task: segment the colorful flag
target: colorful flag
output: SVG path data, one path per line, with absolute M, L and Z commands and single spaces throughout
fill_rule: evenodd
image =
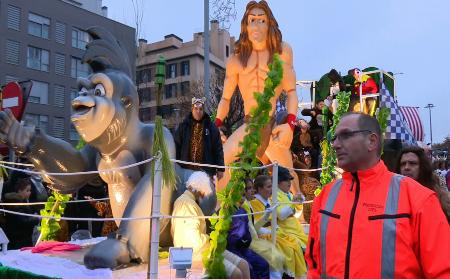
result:
M 406 120 L 413 135 L 416 141 L 423 141 L 424 139 L 424 130 L 422 122 L 419 113 L 419 107 L 400 106 L 400 110 Z

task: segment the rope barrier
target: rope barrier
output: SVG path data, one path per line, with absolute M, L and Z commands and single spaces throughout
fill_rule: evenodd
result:
M 21 166 L 25 166 L 34 167 L 34 165 L 33 164 L 29 164 L 14 162 L 4 161 L 0 160 L 0 164 L 15 165 Z
M 0 203 L 0 206 L 24 206 L 39 205 L 43 205 L 47 203 L 48 202 L 31 202 L 27 203 Z M 101 198 L 99 199 L 93 199 L 81 200 L 63 201 L 59 201 L 59 203 L 79 203 L 88 202 L 105 201 L 110 199 L 108 198 Z
M 54 176 L 65 176 L 78 175 L 95 174 L 112 172 L 116 171 L 130 168 L 151 162 L 155 157 L 150 158 L 136 163 L 115 168 L 98 171 L 72 172 L 68 172 L 58 173 L 54 172 L 34 171 L 25 169 L 21 169 L 13 167 L 6 165 L 11 165 L 28 166 L 33 167 L 33 164 L 26 164 L 11 162 L 4 161 L 0 161 L 0 167 L 21 172 L 28 173 L 26 174 L 42 175 L 42 174 Z M 228 169 L 238 169 L 241 167 L 227 166 L 222 166 L 209 164 L 205 164 L 172 159 L 170 161 L 178 163 L 197 166 L 217 168 Z M 304 172 L 313 172 L 322 170 L 324 168 L 308 169 L 299 169 L 288 167 L 282 166 L 290 170 Z M 254 169 L 264 169 L 275 165 L 275 162 L 270 164 L 265 165 L 258 167 L 254 167 Z
M 192 215 L 188 216 L 158 215 L 143 217 L 132 217 L 110 218 L 85 218 L 65 217 L 43 216 L 13 211 L 4 209 L 0 209 L 0 212 L 16 215 L 36 218 L 41 219 L 68 220 L 66 221 L 125 221 L 146 220 L 158 218 L 163 219 L 220 219 L 224 216 L 213 215 L 205 216 L 196 216 Z M 263 211 L 241 214 L 232 215 L 231 218 L 246 216 L 261 214 L 268 212 L 270 213 L 282 204 L 304 204 L 311 203 L 312 200 L 308 201 L 302 202 L 290 202 L 278 203 L 274 205 L 268 209 Z
M 0 167 L 4 167 L 4 168 L 23 172 L 25 173 L 32 174 L 43 175 L 42 174 L 54 176 L 68 176 L 75 175 L 92 174 L 107 173 L 130 168 L 144 164 L 151 162 L 156 157 L 151 157 L 151 158 L 135 163 L 115 168 L 98 171 L 74 172 L 55 173 L 53 172 L 43 172 L 33 171 L 22 169 L 12 167 L 4 165 L 0 163 Z

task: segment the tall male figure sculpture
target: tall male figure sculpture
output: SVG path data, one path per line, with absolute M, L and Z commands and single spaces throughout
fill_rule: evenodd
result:
M 298 103 L 296 92 L 296 79 L 293 67 L 293 55 L 291 47 L 286 43 L 282 41 L 282 36 L 277 23 L 266 1 L 251 1 L 247 5 L 241 24 L 241 33 L 239 39 L 236 43 L 234 55 L 230 57 L 226 67 L 226 76 L 223 94 L 217 110 L 216 126 L 221 127 L 224 119 L 229 112 L 230 100 L 235 90 L 238 86 L 244 101 L 245 123 L 236 130 L 224 143 L 224 159 L 226 166 L 236 160 L 241 148 L 238 143 L 242 141 L 252 108 L 256 107 L 257 103 L 253 92 L 263 92 L 265 79 L 269 70 L 268 65 L 271 61 L 275 52 L 279 54 L 283 64 L 283 77 L 281 83 L 275 90 L 275 95 L 271 100 L 272 107 L 271 122 L 262 130 L 262 142 L 257 152 L 258 158 L 265 164 L 276 161 L 283 166 L 292 167 L 293 163 L 289 148 L 293 137 L 293 129 L 297 113 Z M 283 90 L 287 95 L 287 107 L 288 113 L 286 124 L 275 125 L 274 114 L 277 100 Z M 219 189 L 223 188 L 229 180 L 229 174 L 219 181 Z M 294 192 L 298 192 L 298 181 L 294 172 L 292 174 L 296 179 Z

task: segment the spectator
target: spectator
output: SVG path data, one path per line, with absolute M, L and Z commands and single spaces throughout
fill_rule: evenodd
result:
M 224 157 L 222 143 L 218 129 L 210 119 L 210 117 L 204 110 L 205 98 L 200 98 L 192 97 L 192 103 L 191 112 L 178 127 L 175 133 L 174 138 L 176 146 L 176 158 L 180 160 L 198 163 L 210 164 L 224 166 Z M 216 174 L 218 179 L 223 178 L 223 169 L 207 168 L 190 165 L 184 165 L 182 167 L 197 170 L 203 170 L 206 172 L 212 177 Z
M 294 168 L 298 162 L 304 151 L 308 151 L 312 155 L 313 161 L 312 163 L 314 168 L 316 168 L 318 163 L 318 149 L 314 148 L 311 140 L 311 136 L 310 132 L 309 127 L 305 120 L 301 119 L 296 123 L 298 123 L 294 130 L 294 134 L 293 139 L 291 145 L 291 149 L 293 156 Z
M 305 116 L 310 116 L 311 118 L 310 123 L 309 121 L 310 128 L 311 142 L 313 146 L 316 150 L 320 150 L 320 143 L 323 138 L 323 119 L 322 111 L 325 105 L 323 101 L 318 101 L 312 109 L 303 109 L 301 113 Z M 332 123 L 332 114 L 330 110 L 326 110 L 328 111 L 328 127 L 330 127 Z
M 382 144 L 380 126 L 375 118 L 359 113 L 347 113 L 341 118 L 332 141 L 337 154 L 338 166 L 345 171 L 342 178 L 325 186 L 319 196 L 315 199 L 312 212 L 308 246 L 306 253 L 308 267 L 308 278 L 450 278 L 450 262 L 448 258 L 450 243 L 450 228 L 444 215 L 434 192 L 422 186 L 411 178 L 399 176 L 389 171 L 380 159 Z
M 301 192 L 305 195 L 306 200 L 313 200 L 315 197 L 314 191 L 320 186 L 320 183 L 316 177 L 316 172 L 310 171 L 297 171 L 297 175 L 299 176 L 300 188 Z M 299 160 L 297 164 L 294 164 L 295 168 L 302 169 L 306 169 L 306 170 L 311 168 L 311 163 L 312 161 L 311 156 L 308 151 L 305 151 Z M 306 222 L 309 223 L 310 221 L 311 207 L 313 206 L 310 204 L 303 204 L 303 215 Z
M 431 164 L 428 158 L 427 158 L 423 149 L 415 146 L 403 148 L 397 162 L 396 172 L 409 177 L 415 180 L 436 193 L 439 199 L 440 203 L 450 225 L 450 193 L 445 185 L 440 185 L 438 177 L 433 172 Z
M 33 227 L 39 223 L 39 218 L 23 216 L 12 214 L 6 214 L 6 223 L 5 232 L 9 240 L 9 249 L 19 249 L 23 247 L 28 247 L 33 245 L 32 241 Z M 10 193 L 9 197 L 5 199 L 6 202 L 17 203 L 28 203 L 31 193 L 31 183 L 29 178 L 21 178 L 15 182 L 14 188 L 14 192 Z M 7 209 L 12 211 L 29 214 L 37 214 L 29 205 L 21 205 L 19 206 L 8 206 Z
M 204 218 L 175 218 L 171 220 L 171 232 L 175 247 L 192 247 L 194 252 L 193 259 L 195 261 L 201 260 L 203 252 L 208 249 L 209 241 L 209 237 L 206 233 L 206 223 Z M 175 201 L 172 215 L 177 216 L 204 216 L 204 215 L 198 203 L 200 198 L 210 195 L 213 191 L 210 184 L 210 179 L 205 172 L 195 171 L 189 178 L 186 184 L 186 191 L 179 197 Z M 250 278 L 250 273 L 248 263 L 236 255 L 226 250 L 224 253 L 224 263 L 226 272 L 228 278 Z

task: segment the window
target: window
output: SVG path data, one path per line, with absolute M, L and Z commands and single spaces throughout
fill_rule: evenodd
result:
M 141 105 L 144 102 L 148 102 L 152 100 L 151 97 L 151 89 L 149 88 L 143 88 L 145 89 L 141 89 L 137 92 L 139 93 L 139 99 Z
M 48 104 L 48 96 L 49 84 L 44 82 L 34 81 L 33 79 L 32 83 L 33 82 L 32 88 L 28 99 L 29 102 L 41 104 Z
M 32 126 L 33 126 L 42 130 L 46 132 L 48 132 L 48 116 L 45 115 L 31 114 L 26 113 L 24 119 L 25 125 Z
M 137 71 L 137 74 L 136 81 L 138 85 L 142 83 L 147 83 L 151 81 L 151 69 L 149 68 L 150 69 L 145 69 Z
M 230 46 L 226 45 L 226 57 L 229 57 L 229 47 Z
M 70 99 L 71 101 L 76 98 L 78 97 L 78 90 L 74 88 L 71 88 L 70 95 Z
M 86 64 L 82 64 L 81 59 L 73 57 L 71 59 L 71 76 L 72 78 L 83 77 L 87 77 L 89 74 L 90 73 L 90 69 L 88 65 Z
M 65 44 L 65 42 L 66 26 L 64 23 L 56 22 L 55 33 L 55 40 L 56 42 L 61 44 Z
M 55 53 L 55 73 L 59 75 L 65 75 L 65 56 L 66 55 L 57 53 L 56 55 Z
M 14 64 L 15 65 L 19 65 L 19 57 L 20 43 L 15 41 L 9 40 L 6 41 L 5 57 L 6 63 Z
M 181 62 L 181 74 L 182 76 L 186 76 L 190 75 L 190 65 L 189 61 L 185 61 Z
M 166 78 L 175 78 L 177 75 L 177 67 L 176 67 L 177 65 L 178 64 L 175 63 L 167 65 L 166 72 Z
M 87 44 L 89 41 L 89 35 L 87 32 L 80 30 L 76 28 L 73 28 L 72 31 L 72 47 L 73 47 L 85 50 Z
M 169 84 L 165 85 L 164 99 L 168 99 L 174 97 L 176 97 L 176 83 L 172 84 Z
M 49 38 L 50 19 L 31 13 L 29 13 L 28 18 L 28 34 L 47 39 Z
M 20 31 L 20 17 L 21 9 L 17 7 L 10 5 L 8 5 L 7 12 L 7 24 L 8 28 Z
M 14 76 L 8 75 L 6 75 L 5 78 L 5 84 L 9 83 L 10 82 L 18 82 L 19 80 L 19 78 Z
M 28 46 L 27 65 L 28 68 L 44 71 L 48 72 L 49 70 L 49 51 L 42 49 L 34 47 Z
M 184 96 L 188 94 L 189 94 L 190 90 L 190 82 L 188 81 L 184 81 L 186 82 L 181 82 L 180 86 L 181 92 L 182 95 Z
M 58 138 L 64 138 L 64 118 L 62 117 L 54 117 L 53 130 L 53 136 L 57 137 Z
M 65 95 L 65 87 L 61 85 L 55 85 L 54 88 L 54 105 L 58 107 L 64 107 L 65 99 L 64 101 Z
M 70 126 L 69 136 L 71 141 L 77 141 L 81 138 L 80 137 L 77 131 L 73 125 L 72 123 Z

